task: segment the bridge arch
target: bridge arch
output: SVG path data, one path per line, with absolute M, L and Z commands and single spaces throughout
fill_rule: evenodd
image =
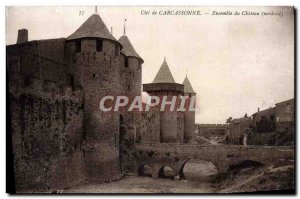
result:
M 142 176 L 146 176 L 151 177 L 152 175 L 152 169 L 153 169 L 151 165 L 147 164 L 143 164 L 139 166 L 138 169 L 138 175 Z
M 175 171 L 176 173 L 175 169 L 170 166 L 165 165 L 161 167 L 158 172 L 158 177 L 161 178 L 172 178 L 172 179 L 174 178 L 176 174 Z
M 217 165 L 213 162 L 208 160 L 204 160 L 196 158 L 191 158 L 189 159 L 188 159 L 182 162 L 182 163 L 179 170 L 179 175 L 180 179 L 186 179 L 186 176 L 184 172 L 184 169 L 188 163 L 190 163 L 194 161 L 200 161 L 195 163 L 193 164 L 200 164 L 198 165 L 205 163 L 203 162 L 212 164 L 213 168 L 217 169 L 216 170 L 218 169 Z

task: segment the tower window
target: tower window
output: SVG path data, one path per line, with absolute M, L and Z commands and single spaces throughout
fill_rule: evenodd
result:
M 71 86 L 73 91 L 74 89 L 75 91 L 75 87 L 74 76 L 70 74 L 69 73 L 68 78 L 69 83 Z
M 127 69 L 129 64 L 128 61 L 128 57 L 125 58 L 125 59 L 124 65 Z
M 115 45 L 115 55 L 117 56 L 121 55 L 120 54 L 119 46 L 117 45 Z
M 286 113 L 291 113 L 291 104 L 289 103 L 287 103 L 286 109 Z
M 103 40 L 98 39 L 97 41 L 96 39 L 96 49 L 98 52 L 102 52 L 103 50 Z
M 93 79 L 94 79 L 98 78 L 98 74 L 93 73 Z
M 75 52 L 78 53 L 76 52 L 81 52 L 81 41 L 76 41 L 75 44 Z

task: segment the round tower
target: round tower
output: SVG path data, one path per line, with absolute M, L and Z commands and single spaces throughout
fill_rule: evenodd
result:
M 170 105 L 166 105 L 165 109 L 160 111 L 160 142 L 165 143 L 175 143 L 182 142 L 183 138 L 183 133 L 184 129 L 183 127 L 184 113 L 182 112 L 176 111 L 178 107 L 178 103 L 180 100 L 180 98 L 183 94 L 183 85 L 175 82 L 168 65 L 165 59 L 164 60 L 153 82 L 148 84 L 143 84 L 143 90 L 147 92 L 151 96 L 159 96 L 161 103 L 165 95 L 168 102 L 172 101 L 173 96 L 176 96 L 176 104 L 173 112 L 170 108 Z
M 124 32 L 122 36 L 118 40 L 123 47 L 121 51 L 121 55 L 123 60 L 123 64 L 121 66 L 121 75 L 120 79 L 122 83 L 121 84 L 121 95 L 127 96 L 129 99 L 129 106 L 133 100 L 137 96 L 141 96 L 142 65 L 143 60 L 135 50 L 129 39 L 126 34 L 125 19 L 124 24 Z M 124 120 L 124 127 L 122 131 L 120 131 L 120 158 L 121 168 L 122 172 L 133 172 L 136 170 L 135 159 L 135 153 L 134 144 L 141 130 L 140 123 L 141 117 L 141 113 L 137 110 L 130 111 L 126 111 L 127 109 L 121 113 Z
M 102 181 L 109 181 L 119 179 L 121 175 L 119 163 L 119 114 L 116 112 L 102 112 L 99 107 L 100 100 L 105 96 L 109 95 L 115 97 L 119 94 L 121 89 L 120 74 L 120 66 L 122 63 L 120 52 L 122 45 L 111 35 L 103 21 L 98 14 L 93 14 L 72 34 L 67 38 L 66 51 L 67 56 L 69 80 L 74 89 L 81 89 L 84 94 L 84 109 L 83 120 L 84 132 L 86 143 L 86 147 L 84 151 L 84 155 L 88 180 L 93 182 Z
M 123 80 L 124 84 L 122 85 L 125 93 L 130 96 L 141 96 L 141 83 L 142 77 L 141 79 L 142 71 L 142 65 L 144 61 L 136 51 L 130 41 L 126 34 L 126 29 L 125 24 L 126 20 L 125 18 L 124 27 L 124 31 L 122 36 L 118 40 L 122 46 L 121 54 L 125 56 L 123 57 L 124 61 L 123 69 L 124 73 L 124 77 Z
M 184 95 L 188 97 L 186 100 L 188 107 L 187 105 L 186 110 L 184 113 L 184 142 L 186 143 L 190 143 L 194 141 L 195 131 L 195 111 L 189 111 L 189 106 L 191 102 L 191 98 L 192 96 L 196 96 L 196 94 L 192 87 L 190 82 L 187 76 L 186 76 L 183 83 L 184 87 Z M 193 103 L 192 105 L 194 105 Z

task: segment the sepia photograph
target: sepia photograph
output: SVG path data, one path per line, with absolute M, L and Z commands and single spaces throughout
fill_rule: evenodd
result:
M 295 7 L 291 6 L 73 6 L 11 6 L 5 6 L 6 120 L 6 192 L 10 194 L 216 194 L 296 194 L 295 152 L 296 146 L 296 60 Z

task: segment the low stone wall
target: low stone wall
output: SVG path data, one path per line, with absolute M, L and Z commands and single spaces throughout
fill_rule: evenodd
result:
M 196 124 L 195 127 L 196 133 L 200 136 L 202 136 L 208 139 L 211 137 L 218 136 L 225 136 L 226 134 L 226 132 L 229 126 L 228 124 Z

